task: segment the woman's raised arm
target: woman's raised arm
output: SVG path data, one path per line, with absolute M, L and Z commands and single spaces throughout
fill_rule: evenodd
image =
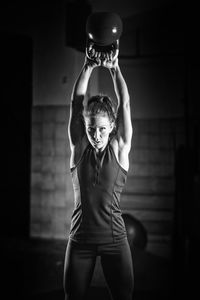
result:
M 70 143 L 70 147 L 73 148 L 80 141 L 84 134 L 84 125 L 82 120 L 82 116 L 81 116 L 83 108 L 85 96 L 87 91 L 88 83 L 92 72 L 95 66 L 98 66 L 95 63 L 90 61 L 86 58 L 84 64 L 78 77 L 74 85 L 72 92 L 70 106 L 70 114 L 68 126 L 68 132 Z
M 122 147 L 126 147 L 127 151 L 129 152 L 131 147 L 132 131 L 131 113 L 130 106 L 130 98 L 128 90 L 127 85 L 120 69 L 118 62 L 118 57 L 113 63 L 112 61 L 112 65 L 109 69 L 113 80 L 114 88 L 117 97 L 118 103 L 117 117 L 118 135 L 120 149 Z

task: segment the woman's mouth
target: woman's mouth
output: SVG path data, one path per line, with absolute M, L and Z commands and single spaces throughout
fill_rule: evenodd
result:
M 101 143 L 101 141 L 93 141 L 93 143 L 95 146 L 99 146 Z

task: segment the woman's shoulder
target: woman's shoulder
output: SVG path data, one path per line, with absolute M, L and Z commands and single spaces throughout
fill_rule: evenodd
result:
M 119 141 L 115 136 L 110 142 L 110 147 L 112 147 L 112 149 L 115 155 L 117 161 L 122 168 L 126 171 L 128 171 L 129 165 L 129 151 L 127 151 L 125 147 L 121 147 Z

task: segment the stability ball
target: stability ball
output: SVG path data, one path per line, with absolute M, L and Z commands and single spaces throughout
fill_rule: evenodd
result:
M 145 249 L 147 242 L 147 234 L 146 230 L 140 221 L 133 216 L 129 214 L 122 214 L 122 215 L 125 225 L 127 233 L 128 240 L 131 247 L 132 248 L 136 247 L 141 249 Z
M 93 13 L 88 17 L 86 25 L 86 31 L 88 39 L 92 40 L 96 45 L 103 46 L 111 45 L 113 43 L 117 40 L 119 40 L 122 33 L 122 23 L 121 19 L 118 14 L 110 12 L 95 12 L 97 13 Z

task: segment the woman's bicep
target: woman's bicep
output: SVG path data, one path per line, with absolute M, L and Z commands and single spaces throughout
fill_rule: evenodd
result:
M 133 131 L 132 127 L 131 112 L 129 99 L 126 100 L 128 101 L 121 101 L 119 106 L 117 115 L 118 131 L 118 135 L 125 145 L 131 145 L 132 135 L 132 131 Z

